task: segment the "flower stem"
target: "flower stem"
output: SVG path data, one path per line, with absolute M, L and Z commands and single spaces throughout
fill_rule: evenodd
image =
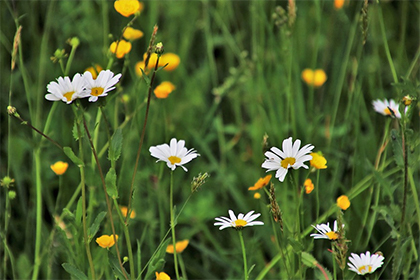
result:
M 38 279 L 39 268 L 41 263 L 40 256 L 41 241 L 42 219 L 42 192 L 41 169 L 40 148 L 38 148 L 34 151 L 36 182 L 36 218 L 35 241 L 35 251 L 34 264 L 34 268 L 32 276 L 32 280 Z
M 244 264 L 244 279 L 247 280 L 248 280 L 248 270 L 247 266 L 246 251 L 244 242 L 242 232 L 241 230 L 238 230 L 238 232 L 241 244 L 243 258 Z
M 179 275 L 177 258 L 176 247 L 175 227 L 175 218 L 173 200 L 173 171 L 171 171 L 170 186 L 170 215 L 171 223 L 170 221 L 172 236 L 172 241 L 174 249 L 174 254 L 173 252 L 174 257 L 174 261 L 175 271 L 177 279 L 178 280 L 180 279 Z

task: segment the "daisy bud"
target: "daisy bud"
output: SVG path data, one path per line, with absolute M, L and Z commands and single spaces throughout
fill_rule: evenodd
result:
M 164 48 L 162 42 L 160 42 L 156 44 L 155 49 L 155 53 L 159 55 L 162 55 L 164 52 Z

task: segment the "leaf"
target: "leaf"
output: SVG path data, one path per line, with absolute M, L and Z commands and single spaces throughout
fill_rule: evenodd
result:
M 320 268 L 318 267 L 319 268 L 315 268 L 315 279 L 324 280 L 326 280 L 327 279 L 323 273 L 322 272 Z M 321 266 L 326 274 L 329 280 L 330 280 L 334 279 L 330 271 L 323 266 L 321 264 Z
M 95 236 L 97 232 L 99 229 L 100 225 L 102 221 L 106 215 L 106 213 L 107 212 L 103 211 L 99 213 L 92 224 L 88 230 L 88 242 L 90 242 L 93 236 Z
M 63 149 L 64 153 L 68 156 L 70 160 L 78 166 L 80 167 L 84 166 L 84 165 L 83 161 L 74 154 L 73 150 L 69 147 L 64 147 Z
M 121 280 L 126 280 L 126 279 L 122 270 L 121 269 L 118 259 L 111 251 L 108 251 L 108 260 L 112 270 L 113 270 L 115 277 L 116 277 Z M 123 267 L 125 274 L 126 274 L 129 279 L 130 277 L 130 276 L 124 268 Z
M 154 273 L 157 271 L 161 271 L 165 263 L 165 262 L 164 258 L 166 253 L 166 249 L 171 239 L 167 239 L 167 240 L 163 242 L 160 248 L 152 258 L 149 262 L 148 267 L 148 269 L 146 275 L 144 279 L 151 279 L 154 277 Z
M 309 267 L 314 268 L 315 268 L 317 261 L 312 255 L 306 252 L 303 252 L 301 253 L 302 259 L 303 264 Z
M 140 69 L 142 73 L 142 76 L 144 79 L 146 83 L 147 87 L 150 87 L 151 84 L 150 79 L 145 73 L 143 69 L 141 67 Z
M 111 161 L 117 161 L 120 156 L 121 152 L 123 139 L 122 132 L 121 128 L 118 128 L 114 133 L 111 139 L 111 141 L 108 152 L 108 159 Z
M 105 180 L 106 184 L 106 188 L 108 195 L 114 199 L 118 198 L 118 191 L 116 186 L 116 182 L 117 176 L 114 168 L 111 167 L 106 175 Z
M 69 263 L 63 263 L 62 265 L 65 270 L 73 277 L 77 279 L 88 280 L 89 278 L 81 271 L 73 265 Z
M 302 251 L 303 249 L 303 245 L 299 242 L 294 239 L 295 238 L 289 237 L 288 239 L 289 243 L 292 247 L 295 253 L 298 253 Z
M 392 147 L 393 149 L 394 155 L 394 159 L 397 165 L 398 166 L 402 168 L 404 165 L 403 155 L 402 142 L 401 138 L 397 131 L 394 128 L 391 132 Z
M 77 141 L 79 140 L 79 136 L 77 130 L 77 123 L 75 119 L 74 124 L 72 130 L 72 134 L 74 139 Z

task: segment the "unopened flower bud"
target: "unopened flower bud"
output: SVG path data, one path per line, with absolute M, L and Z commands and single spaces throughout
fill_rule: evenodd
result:
M 162 55 L 164 52 L 164 48 L 162 42 L 160 42 L 156 44 L 155 49 L 155 53 L 159 55 Z
M 408 95 L 407 95 L 403 97 L 402 100 L 403 104 L 406 106 L 412 105 L 411 104 L 414 99 L 412 96 Z
M 80 40 L 76 37 L 72 37 L 74 38 L 70 38 L 68 41 L 68 42 L 71 46 L 75 48 L 79 46 L 80 42 Z
M 9 191 L 8 193 L 9 199 L 13 200 L 14 199 L 16 198 L 16 192 L 14 191 Z
M 17 111 L 15 107 L 9 105 L 8 107 L 7 105 L 7 111 L 9 115 L 14 115 Z

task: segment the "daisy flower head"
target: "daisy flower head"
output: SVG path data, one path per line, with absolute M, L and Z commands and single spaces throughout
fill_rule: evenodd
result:
M 308 154 L 313 150 L 314 146 L 310 144 L 305 145 L 300 149 L 301 142 L 298 138 L 293 144 L 291 136 L 283 141 L 282 146 L 283 151 L 276 147 L 272 147 L 270 150 L 265 153 L 266 158 L 267 157 L 262 165 L 262 167 L 267 169 L 267 172 L 276 170 L 276 173 L 275 177 L 279 179 L 280 182 L 283 182 L 289 168 L 297 169 L 301 167 L 308 169 L 308 166 L 303 163 L 312 159 L 312 156 Z
M 99 74 L 96 79 L 93 79 L 91 72 L 87 71 L 82 75 L 84 79 L 86 84 L 86 96 L 83 97 L 89 97 L 89 102 L 96 102 L 99 97 L 107 96 L 109 91 L 115 89 L 115 84 L 118 83 L 120 78 L 121 78 L 121 74 L 114 75 L 113 71 L 107 70 L 102 70 Z
M 185 146 L 185 140 L 179 140 L 178 142 L 176 138 L 172 138 L 169 145 L 167 144 L 163 144 L 155 146 L 150 147 L 149 150 L 152 156 L 158 159 L 157 161 L 165 161 L 168 167 L 173 171 L 178 166 L 182 167 L 185 171 L 189 171 L 183 165 L 189 162 L 196 157 L 201 156 L 193 149 L 188 150 Z
M 375 111 L 381 114 L 386 116 L 390 116 L 394 117 L 394 116 L 399 119 L 401 118 L 401 115 L 398 109 L 399 107 L 397 103 L 392 99 L 389 100 L 385 99 L 382 101 L 378 99 L 379 100 L 374 100 L 372 103 Z
M 365 253 L 360 254 L 360 256 L 352 252 L 350 258 L 349 256 L 349 261 L 348 265 L 350 270 L 357 273 L 359 275 L 364 275 L 368 273 L 373 273 L 377 268 L 381 267 L 385 258 L 381 255 L 376 253 L 371 255 L 372 254 L 368 251 L 364 254 Z
M 53 81 L 47 85 L 47 90 L 49 93 L 45 95 L 45 99 L 52 101 L 58 101 L 60 100 L 68 104 L 72 103 L 75 99 L 84 97 L 85 91 L 85 81 L 79 73 L 74 75 L 73 80 L 70 80 L 69 76 L 62 77 L 58 77 L 57 82 Z
M 229 227 L 232 227 L 239 230 L 246 226 L 263 225 L 265 224 L 261 221 L 253 221 L 256 219 L 261 215 L 260 213 L 254 214 L 255 211 L 252 211 L 248 212 L 245 216 L 243 213 L 239 213 L 237 218 L 235 215 L 233 211 L 229 209 L 229 218 L 225 217 L 219 217 L 214 219 L 218 222 L 214 222 L 214 226 L 220 226 L 219 230 L 222 230 Z
M 315 239 L 320 239 L 337 240 L 339 236 L 338 231 L 337 225 L 337 221 L 334 221 L 334 229 L 332 230 L 329 225 L 329 223 L 325 224 L 318 224 L 315 226 L 311 225 L 318 231 L 318 233 L 314 233 L 309 236 L 313 237 Z M 342 226 L 344 229 L 344 224 Z

